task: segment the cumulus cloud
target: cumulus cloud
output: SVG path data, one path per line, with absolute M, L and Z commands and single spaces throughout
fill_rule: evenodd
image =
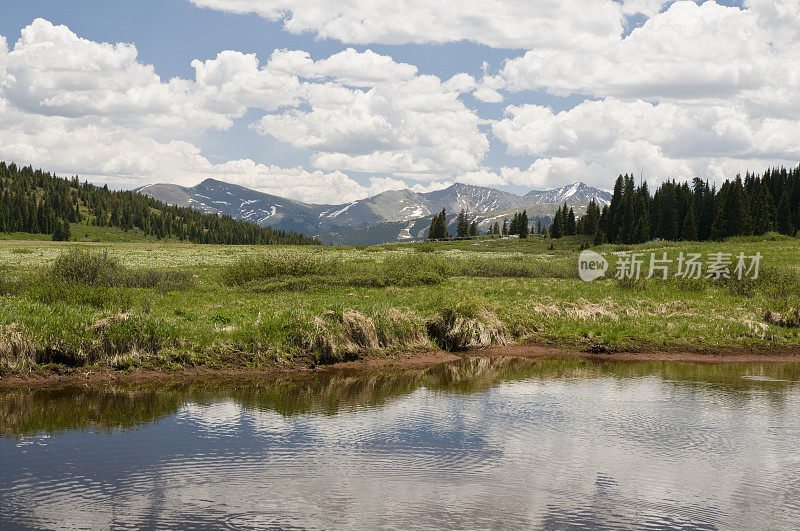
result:
M 360 44 L 435 43 L 469 40 L 490 46 L 522 49 L 526 52 L 499 65 L 484 65 L 482 78 L 459 72 L 445 80 L 371 50 L 344 49 L 327 57 L 312 57 L 307 51 L 278 49 L 263 57 L 230 50 L 192 62 L 194 79 L 160 79 L 153 66 L 141 63 L 135 45 L 93 42 L 40 18 L 34 21 L 11 46 L 0 36 L 0 157 L 131 186 L 166 180 L 188 185 L 209 176 L 306 201 L 343 202 L 414 182 L 419 191 L 459 181 L 490 186 L 515 185 L 542 188 L 582 179 L 605 188 L 616 173 L 632 171 L 650 178 L 727 177 L 738 171 L 800 161 L 800 4 L 795 0 L 745 0 L 743 8 L 722 6 L 712 1 L 631 0 L 447 1 L 441 3 L 350 0 L 325 5 L 307 0 L 193 0 L 195 5 L 282 21 L 288 31 Z M 227 130 L 254 108 L 259 113 L 251 129 L 308 153 L 307 167 L 282 168 L 248 159 L 213 164 L 197 146 L 205 132 Z M 557 95 L 590 95 L 589 99 L 562 112 L 524 102 L 530 89 Z M 519 168 L 501 162 L 491 169 L 483 166 L 490 145 L 486 125 L 511 155 L 525 157 Z M 487 103 L 513 102 L 500 120 L 483 120 L 465 94 Z M 626 16 L 644 15 L 644 24 L 625 35 Z M 359 182 L 343 172 L 386 175 Z
M 800 148 L 794 140 L 800 132 L 800 123 L 769 118 L 755 118 L 743 107 L 728 105 L 681 105 L 670 103 L 653 104 L 642 100 L 626 101 L 612 98 L 599 101 L 586 101 L 569 110 L 556 113 L 545 107 L 534 105 L 508 106 L 505 117 L 493 125 L 494 134 L 507 145 L 510 153 L 517 155 L 532 155 L 537 157 L 539 180 L 551 180 L 569 170 L 596 182 L 623 171 L 632 171 L 644 174 L 656 182 L 665 178 L 722 177 L 721 168 L 742 170 L 763 167 L 764 161 L 789 163 L 800 159 Z M 507 173 L 505 179 L 518 184 L 526 178 Z M 557 161 L 560 167 L 551 167 Z
M 270 59 L 268 65 L 269 69 L 312 79 L 330 79 L 342 84 L 361 87 L 370 86 L 381 83 L 401 81 L 412 79 L 417 73 L 417 67 L 409 64 L 395 62 L 391 57 L 378 54 L 368 49 L 363 52 L 359 52 L 352 48 L 348 48 L 323 60 L 313 61 L 308 53 L 303 51 L 275 50 Z
M 800 21 L 800 8 L 795 0 L 772 2 L 751 0 L 749 9 L 723 6 L 711 1 L 700 4 L 688 1 L 675 2 L 667 9 L 650 18 L 627 37 L 618 39 L 609 46 L 590 51 L 581 50 L 531 49 L 522 56 L 507 61 L 499 73 L 481 80 L 482 86 L 513 91 L 543 90 L 556 95 L 582 94 L 676 101 L 711 100 L 717 102 L 735 100 L 757 106 L 765 113 L 782 116 L 796 111 L 800 97 Z
M 228 117 L 240 117 L 249 108 L 257 108 L 270 111 L 286 106 L 292 106 L 299 103 L 300 82 L 295 75 L 267 68 L 260 68 L 256 54 L 245 54 L 235 51 L 222 51 L 214 59 L 203 61 L 195 60 L 191 63 L 196 73 L 196 80 L 193 86 L 188 86 L 193 102 L 200 107 Z
M 152 65 L 144 65 L 137 61 L 137 49 L 131 44 L 117 44 L 99 43 L 80 38 L 65 26 L 57 26 L 43 19 L 38 19 L 22 30 L 20 39 L 9 52 L 5 46 L 0 48 L 3 58 L 5 77 L 2 84 L 4 98 L 12 105 L 31 114 L 72 118 L 91 118 L 108 125 L 126 125 L 172 134 L 185 130 L 192 124 L 192 129 L 224 128 L 230 125 L 231 114 L 217 112 L 195 101 L 192 84 L 184 80 L 175 79 L 165 83 L 156 75 Z
M 463 79 L 453 83 L 444 84 L 435 76 L 424 75 L 405 80 L 377 84 L 368 90 L 347 88 L 335 83 L 305 84 L 305 96 L 310 110 L 293 109 L 264 116 L 256 127 L 258 131 L 299 147 L 315 151 L 311 163 L 320 168 L 376 172 L 402 173 L 408 175 L 420 174 L 421 179 L 432 173 L 445 174 L 453 172 L 477 169 L 488 146 L 487 137 L 478 130 L 479 117 L 458 99 L 458 89 L 464 86 Z
M 668 10 L 650 19 L 624 39 L 619 39 L 606 48 L 591 51 L 546 49 L 529 50 L 524 56 L 509 60 L 499 74 L 505 88 L 511 90 L 544 89 L 556 94 L 583 94 L 665 98 L 723 98 L 745 90 L 752 90 L 764 83 L 765 67 L 774 53 L 768 41 L 756 38 L 758 31 L 755 15 L 747 11 L 718 5 L 712 1 L 699 5 L 692 2 L 683 1 L 672 4 Z
M 371 177 L 368 185 L 362 185 L 339 170 L 327 173 L 320 170 L 309 171 L 300 167 L 284 168 L 256 163 L 248 159 L 244 159 L 211 166 L 201 174 L 212 175 L 222 180 L 275 195 L 312 203 L 343 203 L 378 194 L 387 190 L 397 190 L 407 188 L 404 182 L 388 177 Z
M 338 170 L 349 169 L 381 173 L 401 172 L 427 180 L 431 171 L 447 174 L 460 169 L 474 169 L 489 144 L 477 128 L 478 116 L 459 101 L 458 94 L 471 90 L 475 79 L 465 75 L 456 76 L 446 85 L 434 76 L 418 76 L 416 67 L 373 52 L 348 49 L 316 62 L 304 51 L 276 50 L 263 66 L 255 55 L 225 50 L 212 59 L 192 61 L 196 79 L 160 79 L 152 66 L 140 63 L 135 45 L 99 43 L 81 38 L 67 28 L 39 18 L 23 30 L 19 40 L 10 51 L 4 37 L 0 41 L 0 158 L 30 163 L 62 172 L 77 173 L 127 188 L 159 180 L 190 184 L 206 177 L 215 177 L 301 200 L 339 202 L 405 186 L 403 181 L 391 177 L 373 178 L 365 186 Z M 227 129 L 251 108 L 269 112 L 255 129 L 311 151 L 311 163 L 320 169 L 282 168 L 244 160 L 212 165 L 193 142 L 208 129 Z
M 128 189 L 156 182 L 167 182 L 185 185 L 191 185 L 210 177 L 245 186 L 265 192 L 303 201 L 339 203 L 369 196 L 390 189 L 399 189 L 406 186 L 400 181 L 388 178 L 373 178 L 366 187 L 340 171 L 307 170 L 301 167 L 283 168 L 277 166 L 260 164 L 248 159 L 213 164 L 191 143 L 178 140 L 162 142 L 127 129 L 115 127 L 100 127 L 93 124 L 81 125 L 69 118 L 29 115 L 15 111 L 0 116 L 0 160 L 16 160 L 52 170 L 62 175 L 77 174 L 94 182 L 107 183 L 114 187 Z
M 544 47 L 592 49 L 607 45 L 623 31 L 623 4 L 610 0 L 539 0 L 532 2 L 513 0 L 409 0 L 402 2 L 391 0 L 342 0 L 335 2 L 320 2 L 316 0 L 190 0 L 197 6 L 233 13 L 254 13 L 272 21 L 283 21 L 285 30 L 296 34 L 310 32 L 321 38 L 334 39 L 347 43 L 370 44 L 440 43 L 463 41 L 472 41 L 494 47 L 522 49 Z M 627 2 L 627 11 L 640 9 L 631 7 L 632 3 L 645 6 L 651 12 L 656 1 Z

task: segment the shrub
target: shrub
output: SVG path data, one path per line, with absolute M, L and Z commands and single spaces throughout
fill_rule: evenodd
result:
M 387 257 L 384 262 L 358 261 L 342 262 L 334 258 L 315 256 L 270 255 L 256 258 L 245 258 L 225 268 L 222 274 L 223 283 L 230 286 L 239 286 L 258 281 L 264 285 L 259 287 L 260 291 L 302 290 L 321 285 L 370 287 L 403 286 L 412 286 L 441 283 L 452 274 L 452 268 L 444 257 L 409 255 Z
M 188 273 L 177 271 L 166 271 L 151 269 L 132 270 L 124 266 L 115 258 L 108 255 L 107 251 L 92 251 L 84 249 L 71 249 L 58 257 L 49 269 L 44 284 L 50 283 L 52 279 L 69 283 L 90 286 L 151 288 L 156 287 L 166 291 L 188 289 L 194 285 L 193 277 Z
M 123 268 L 117 259 L 109 256 L 107 251 L 95 252 L 84 249 L 71 249 L 58 257 L 50 268 L 50 277 L 66 281 L 89 285 L 113 285 L 117 283 L 122 272 Z
M 225 284 L 231 286 L 243 285 L 253 281 L 271 279 L 289 276 L 294 277 L 314 275 L 332 275 L 338 273 L 340 264 L 338 259 L 307 254 L 298 255 L 282 254 L 268 254 L 263 256 L 253 257 L 245 257 L 225 268 L 222 275 L 222 279 Z
M 387 258 L 383 265 L 383 275 L 386 279 L 387 285 L 400 286 L 410 286 L 439 284 L 451 276 L 453 269 L 444 258 L 432 256 L 421 256 L 406 255 Z
M 644 278 L 623 278 L 619 279 L 616 279 L 616 284 L 619 288 L 624 289 L 630 290 L 645 291 L 647 288 L 647 280 Z
M 488 257 L 472 258 L 463 262 L 460 268 L 460 275 L 470 277 L 483 277 L 530 278 L 577 278 L 577 262 L 571 259 L 552 259 L 546 261 L 534 258 L 520 256 L 499 258 L 495 257 Z

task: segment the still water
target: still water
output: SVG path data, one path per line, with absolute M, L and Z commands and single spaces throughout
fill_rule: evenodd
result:
M 593 528 L 780 529 L 800 526 L 800 365 L 791 364 L 697 364 L 662 362 L 623 363 L 569 359 L 473 358 L 425 369 L 368 373 L 328 372 L 276 380 L 197 381 L 175 385 L 104 386 L 53 390 L 0 390 L 0 527 L 85 528 L 131 527 L 276 528 Z

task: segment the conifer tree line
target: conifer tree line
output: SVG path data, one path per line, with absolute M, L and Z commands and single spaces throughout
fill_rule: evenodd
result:
M 443 208 L 441 212 L 433 217 L 429 231 L 428 239 L 447 239 L 452 237 L 447 229 L 446 209 Z M 476 221 L 469 222 L 466 212 L 462 209 L 457 217 L 456 234 L 456 238 L 469 238 L 478 236 L 478 230 Z
M 316 240 L 300 234 L 276 230 L 233 219 L 228 216 L 200 213 L 190 208 L 167 205 L 138 192 L 109 190 L 107 186 L 97 187 L 86 182 L 81 184 L 77 176 L 71 179 L 62 178 L 30 167 L 20 167 L 0 161 L 0 232 L 22 232 L 54 235 L 53 240 L 68 240 L 70 236 L 70 223 L 85 223 L 97 226 L 120 228 L 127 231 L 139 228 L 145 235 L 160 238 L 170 237 L 195 243 L 224 244 L 317 244 Z
M 565 205 L 558 210 L 549 231 L 553 238 L 574 234 L 591 236 L 595 244 L 607 242 L 628 244 L 645 242 L 653 239 L 698 241 L 719 240 L 734 236 L 761 235 L 772 230 L 793 237 L 800 228 L 800 166 L 794 169 L 774 168 L 759 175 L 749 173 L 725 181 L 718 189 L 707 182 L 696 178 L 690 183 L 686 182 L 666 181 L 652 195 L 645 181 L 637 186 L 632 175 L 620 175 L 616 180 L 611 202 L 601 210 L 594 201 L 589 204 L 585 215 L 576 222 L 574 212 Z
M 428 239 L 445 239 L 450 237 L 447 227 L 446 214 L 446 210 L 443 208 L 441 212 L 433 217 L 429 232 Z
M 478 235 L 478 231 L 476 221 L 469 222 L 467 218 L 466 212 L 462 209 L 458 215 L 457 220 L 457 238 L 466 238 L 475 237 Z
M 510 224 L 508 219 L 504 217 L 501 228 L 499 220 L 489 225 L 486 234 L 492 236 L 501 236 L 516 235 L 523 239 L 528 237 L 531 233 L 531 223 L 526 210 L 514 214 Z M 467 213 L 462 209 L 456 218 L 456 238 L 471 238 L 479 235 L 477 220 L 469 221 Z M 447 217 L 446 210 L 442 209 L 440 213 L 433 216 L 428 234 L 428 239 L 447 239 L 452 237 L 447 228 Z M 546 216 L 534 218 L 537 234 L 544 234 L 552 219 Z
M 550 236 L 554 238 L 559 238 L 563 236 L 569 236 L 577 234 L 577 227 L 576 218 L 574 211 L 571 207 L 567 211 L 567 205 L 565 201 L 563 207 L 559 207 L 554 217 L 553 222 L 550 227 Z M 587 214 L 593 207 L 597 208 L 596 204 L 592 201 L 587 209 Z
M 510 224 L 509 223 L 507 231 L 509 235 L 517 235 L 522 239 L 527 238 L 530 232 L 529 219 L 526 211 L 524 210 L 519 213 L 515 213 Z

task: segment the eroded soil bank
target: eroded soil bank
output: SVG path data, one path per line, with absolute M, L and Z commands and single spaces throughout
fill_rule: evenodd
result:
M 188 367 L 175 371 L 165 371 L 142 368 L 120 371 L 109 368 L 83 368 L 71 369 L 58 366 L 41 368 L 26 375 L 14 375 L 0 378 L 0 388 L 21 387 L 52 387 L 110 383 L 131 383 L 161 381 L 180 381 L 200 379 L 228 379 L 260 377 L 265 378 L 330 371 L 372 371 L 406 369 L 417 369 L 457 360 L 466 357 L 575 357 L 587 359 L 617 361 L 672 361 L 694 363 L 800 362 L 800 350 L 792 348 L 782 348 L 758 350 L 727 347 L 700 349 L 694 351 L 646 349 L 635 351 L 596 353 L 537 345 L 510 345 L 471 350 L 462 352 L 430 351 L 376 358 L 372 357 L 310 368 L 299 364 L 279 366 L 265 370 L 254 370 L 245 366 L 222 369 L 212 369 L 201 367 Z

